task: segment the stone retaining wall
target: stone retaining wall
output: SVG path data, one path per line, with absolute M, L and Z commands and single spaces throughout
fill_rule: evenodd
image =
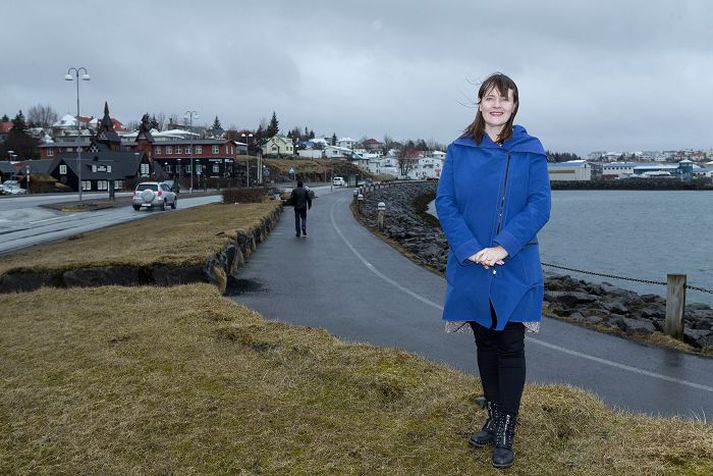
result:
M 101 266 L 76 268 L 65 270 L 38 272 L 15 272 L 7 274 L 0 279 L 0 293 L 32 291 L 44 286 L 57 287 L 94 287 L 110 285 L 133 286 L 146 285 L 169 286 L 199 282 L 209 282 L 215 284 L 224 293 L 229 285 L 237 276 L 238 269 L 256 249 L 258 244 L 264 241 L 280 219 L 282 206 L 264 217 L 259 225 L 246 232 L 237 230 L 235 237 L 230 238 L 226 247 L 215 255 L 207 258 L 203 265 L 181 267 L 158 264 L 145 266 Z
M 616 330 L 628 335 L 637 334 L 648 334 L 662 330 L 665 317 L 665 298 L 652 294 L 641 295 L 608 283 L 596 284 L 545 271 L 545 300 L 548 314 L 588 326 Z M 426 206 L 435 196 L 436 182 L 406 182 L 386 187 L 366 187 L 362 189 L 364 197 L 361 214 L 357 214 L 362 223 L 377 232 L 377 204 L 383 201 L 386 205 L 383 235 L 394 241 L 416 261 L 441 273 L 445 272 L 448 250 L 447 241 L 436 220 L 426 213 Z M 685 307 L 684 322 L 684 342 L 698 348 L 713 348 L 713 309 L 704 304 L 690 304 Z

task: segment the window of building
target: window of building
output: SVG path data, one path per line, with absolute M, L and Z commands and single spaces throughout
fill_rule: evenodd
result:
M 198 154 L 202 154 L 202 147 L 201 145 L 197 145 L 196 147 L 195 145 L 195 153 Z
M 156 145 L 155 150 L 156 155 L 161 155 L 161 147 Z
M 48 149 L 47 150 L 47 154 L 48 158 L 49 156 L 53 156 L 54 154 L 54 150 L 50 148 Z
M 141 163 L 140 168 L 140 172 L 142 176 L 148 176 L 150 171 L 149 166 L 149 164 L 145 163 Z
M 107 173 L 111 173 L 112 172 L 112 168 L 111 165 L 107 165 L 106 167 L 106 171 Z
M 82 184 L 82 190 L 85 191 L 91 191 L 91 181 L 84 181 L 83 179 Z
M 220 171 L 220 165 L 216 163 L 212 165 L 212 171 L 214 174 L 218 174 Z
M 182 147 L 180 146 L 176 146 L 175 151 L 176 154 L 182 154 Z
M 215 155 L 219 154 L 219 149 L 220 149 L 218 145 L 214 145 L 212 148 L 212 153 Z
M 108 190 L 108 181 L 104 180 L 101 180 L 97 182 L 97 190 L 103 191 L 104 190 Z
M 116 180 L 114 181 L 115 185 L 115 190 L 122 190 L 124 187 L 124 181 L 122 180 Z
M 67 173 L 67 165 L 65 164 L 63 164 L 59 166 L 59 171 L 60 175 L 66 175 Z
M 173 151 L 172 146 L 166 146 L 166 155 L 172 155 L 173 153 Z
M 191 148 L 192 150 L 191 146 L 185 146 L 185 152 L 186 154 L 190 154 L 192 153 Z
M 92 165 L 92 172 L 96 173 L 97 171 L 97 167 L 96 165 Z

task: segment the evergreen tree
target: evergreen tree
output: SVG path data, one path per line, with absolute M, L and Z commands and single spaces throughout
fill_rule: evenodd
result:
M 216 116 L 213 123 L 212 129 L 215 130 L 222 130 L 222 126 L 218 116 Z
M 5 141 L 2 145 L 6 156 L 7 151 L 12 150 L 20 160 L 39 159 L 39 153 L 36 141 L 26 132 L 27 126 L 23 113 L 20 110 L 13 120 L 13 126 Z
M 309 135 L 309 139 L 313 139 L 315 138 L 315 134 L 313 130 L 310 130 Z
M 331 139 L 331 144 L 332 146 L 336 146 L 337 142 L 337 138 L 336 133 L 333 133 L 333 135 Z
M 27 125 L 25 121 L 25 117 L 22 112 L 22 110 L 20 110 L 13 120 L 13 126 L 11 131 L 18 133 L 25 133 L 26 129 L 27 129 Z
M 266 136 L 267 138 L 271 138 L 278 134 L 279 132 L 279 122 L 277 119 L 276 114 L 273 110 L 273 114 L 269 124 L 266 131 Z
M 310 135 L 307 127 L 305 125 L 304 132 L 304 136 L 302 137 L 309 138 Z
M 9 120 L 9 118 L 5 113 L 0 120 L 2 122 L 8 122 Z

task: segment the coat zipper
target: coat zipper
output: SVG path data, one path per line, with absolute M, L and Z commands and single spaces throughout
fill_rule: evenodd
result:
M 508 179 L 511 156 L 510 152 L 508 151 L 504 180 L 501 196 L 499 201 L 499 205 L 497 225 L 495 235 L 499 233 L 501 229 L 504 210 L 506 190 L 507 190 Z M 493 267 L 493 276 L 497 275 L 497 271 L 495 267 Z
M 504 181 L 500 202 L 498 214 L 498 219 L 496 231 L 496 236 L 501 230 L 505 202 L 505 198 L 507 187 L 507 185 L 511 155 L 509 151 L 508 153 Z

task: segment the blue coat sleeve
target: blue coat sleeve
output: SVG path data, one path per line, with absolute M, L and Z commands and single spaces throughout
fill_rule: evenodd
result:
M 450 247 L 460 264 L 468 264 L 468 258 L 477 252 L 484 248 L 472 233 L 459 210 L 456 199 L 455 190 L 453 154 L 450 146 L 447 152 L 438 186 L 435 204 L 439 221 L 448 241 Z
M 527 198 L 527 202 L 525 208 L 515 215 L 494 238 L 494 242 L 499 244 L 512 256 L 516 255 L 538 232 L 549 220 L 551 207 L 551 198 L 549 178 L 546 156 L 539 154 L 533 154 L 534 158 L 531 159 Z

